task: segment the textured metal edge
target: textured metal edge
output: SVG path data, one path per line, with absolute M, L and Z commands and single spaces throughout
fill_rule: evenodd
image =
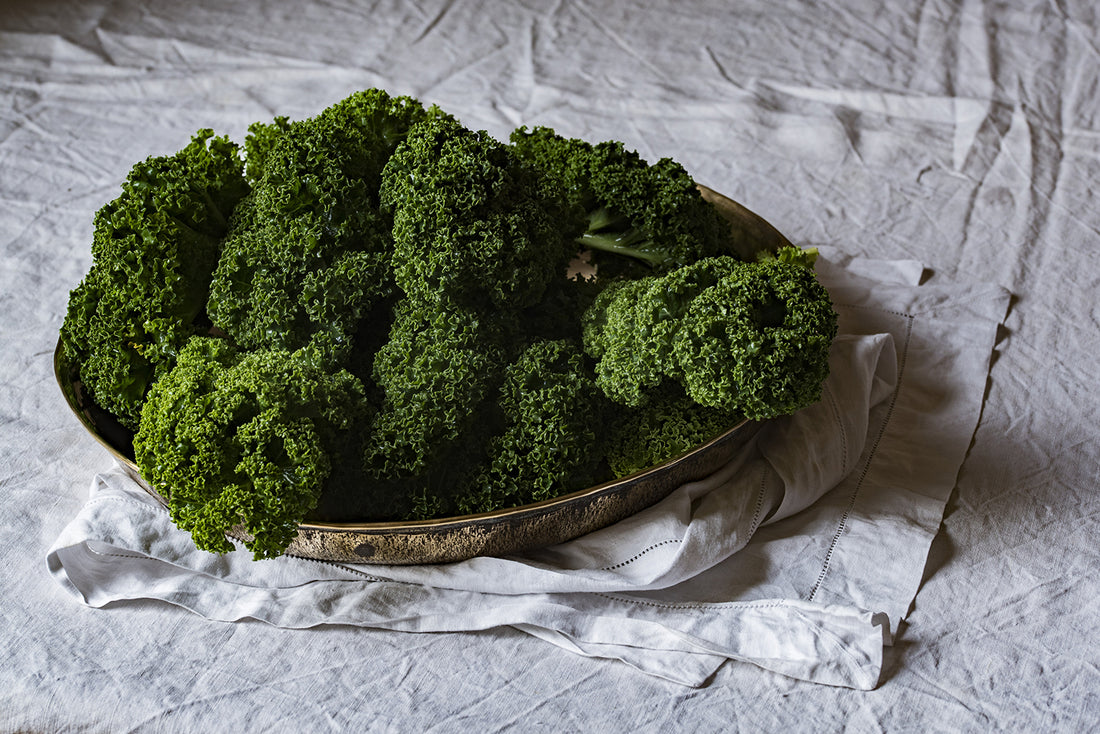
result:
M 775 251 L 782 247 L 791 245 L 790 241 L 766 220 L 736 201 L 725 196 L 702 184 L 696 184 L 702 197 L 714 206 L 718 212 L 739 235 L 735 238 L 734 249 L 742 259 L 751 259 L 755 253 L 762 250 Z
M 411 563 L 445 563 L 482 555 L 509 555 L 570 540 L 622 520 L 658 502 L 684 484 L 707 477 L 730 460 L 736 450 L 753 436 L 758 423 L 743 421 L 711 441 L 642 472 L 550 500 L 484 514 L 405 523 L 345 524 L 301 524 L 298 537 L 286 551 L 290 555 L 347 562 L 400 565 Z

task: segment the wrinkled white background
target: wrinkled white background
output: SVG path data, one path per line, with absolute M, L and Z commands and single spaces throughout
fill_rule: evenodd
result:
M 0 11 L 0 564 L 2 639 L 0 729 L 109 731 L 278 730 L 659 730 L 832 730 L 1086 730 L 1100 719 L 1100 535 L 1100 432 L 1095 391 L 1100 334 L 1100 267 L 1089 257 L 1100 242 L 1100 209 L 1091 188 L 1100 173 L 1100 18 L 1090 2 L 922 2 L 713 0 L 572 2 L 216 2 L 7 0 Z M 101 611 L 77 606 L 44 572 L 42 553 L 81 507 L 89 477 L 105 468 L 106 455 L 73 421 L 53 383 L 51 356 L 68 293 L 90 264 L 91 213 L 112 196 L 134 160 L 179 149 L 196 128 L 210 126 L 239 140 L 250 122 L 277 114 L 301 117 L 368 85 L 438 103 L 474 126 L 501 136 L 517 124 L 545 124 L 586 139 L 619 138 L 649 158 L 672 155 L 704 183 L 755 209 L 798 244 L 825 244 L 853 254 L 921 260 L 939 277 L 997 283 L 1016 295 L 993 363 L 984 413 L 907 624 L 891 649 L 883 684 L 871 693 L 813 686 L 744 666 L 724 666 L 704 690 L 685 690 L 607 662 L 576 657 L 511 630 L 458 635 L 422 635 L 340 629 L 322 638 L 252 623 L 217 625 L 163 606 L 127 604 L 134 625 L 106 624 Z

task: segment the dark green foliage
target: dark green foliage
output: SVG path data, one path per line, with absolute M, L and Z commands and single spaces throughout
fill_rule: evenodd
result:
M 376 307 L 387 303 L 394 294 L 387 233 L 382 226 L 362 234 L 376 238 L 370 242 L 362 240 L 353 248 L 327 236 L 318 216 L 303 215 L 283 222 L 266 221 L 230 232 L 212 284 L 208 309 L 214 323 L 240 345 L 249 348 L 297 349 L 312 344 L 339 365 L 346 362 L 360 326 Z
M 297 349 L 309 345 L 338 364 L 348 363 L 357 332 L 374 310 L 388 321 L 388 305 L 395 294 L 392 272 L 392 221 L 379 207 L 378 195 L 383 167 L 413 125 L 439 113 L 408 97 L 391 97 L 381 90 L 368 90 L 350 96 L 312 118 L 292 123 L 278 117 L 272 124 L 254 124 L 246 141 L 249 175 L 255 182 L 253 191 L 235 219 L 214 279 L 208 310 L 215 324 L 241 345 L 250 348 Z
M 597 297 L 582 319 L 586 349 L 590 356 L 599 360 L 596 368 L 597 382 L 611 399 L 628 406 L 641 406 L 647 401 L 649 392 L 669 378 L 678 378 L 680 371 L 672 353 L 675 334 L 689 305 L 695 297 L 738 267 L 741 263 L 732 257 L 723 256 L 701 260 L 659 276 L 614 282 Z
M 483 512 L 545 500 L 596 484 L 603 455 L 600 433 L 604 418 L 605 398 L 595 384 L 580 344 L 565 340 L 533 342 L 506 370 L 497 401 L 505 429 L 489 441 L 489 462 L 459 497 L 458 510 L 463 513 Z
M 820 400 L 822 383 L 829 373 L 828 357 L 831 343 L 837 332 L 837 319 L 826 292 L 808 267 L 775 259 L 756 264 L 747 263 L 693 300 L 676 335 L 674 351 L 687 393 L 701 405 L 739 412 L 752 419 L 764 419 L 791 413 Z
M 742 263 L 727 257 L 707 258 L 662 276 L 612 283 L 595 301 L 584 317 L 585 348 L 597 362 L 597 383 L 612 400 L 634 408 L 646 404 L 651 392 L 670 379 L 679 382 L 697 404 L 758 420 L 793 412 L 819 399 L 821 384 L 828 373 L 828 351 L 838 325 L 826 291 L 817 281 L 805 255 L 781 252 L 758 263 Z
M 425 119 L 445 116 L 436 108 L 426 108 L 410 97 L 393 97 L 377 89 L 356 93 L 326 109 L 314 117 L 294 122 L 277 121 L 269 126 L 254 126 L 245 148 L 259 157 L 259 161 L 250 161 L 250 173 L 256 180 L 258 213 L 266 219 L 292 218 L 304 213 L 321 213 L 334 236 L 354 239 L 363 228 L 361 217 L 374 220 L 383 167 L 412 127 Z
M 81 378 L 95 400 L 131 429 L 137 428 L 142 401 L 152 382 L 170 369 L 180 348 L 191 335 L 207 330 L 204 310 L 210 279 L 219 257 L 228 220 L 238 201 L 249 192 L 237 146 L 209 130 L 200 130 L 183 150 L 172 156 L 150 158 L 134 166 L 122 187 L 122 194 L 97 212 L 94 222 L 91 269 L 71 295 L 61 335 L 70 358 L 77 364 Z
M 543 197 L 538 175 L 514 155 L 511 149 L 482 132 L 474 132 L 449 119 L 430 119 L 413 127 L 384 169 L 381 191 L 382 204 L 393 213 L 394 267 L 396 282 L 406 294 L 420 300 L 445 299 L 460 307 L 517 309 L 536 304 L 551 279 L 562 278 L 575 250 L 555 219 L 556 203 Z
M 642 313 L 637 304 L 656 278 L 616 281 L 602 291 L 583 317 L 584 342 L 587 353 L 596 360 L 596 381 L 610 399 L 620 404 L 637 407 L 645 402 L 647 391 L 659 385 L 665 377 L 653 355 L 639 351 L 640 345 L 635 338 Z
M 519 316 L 523 331 L 527 337 L 533 340 L 557 340 L 561 339 L 581 340 L 583 327 L 582 317 L 603 289 L 603 285 L 595 280 L 579 276 L 567 278 L 551 280 L 539 302 L 524 310 Z
M 680 165 L 666 158 L 650 165 L 619 143 L 567 139 L 546 128 L 518 129 L 507 144 L 465 127 L 441 110 L 375 89 L 356 93 L 308 119 L 252 124 L 242 148 L 202 130 L 182 152 L 135 165 L 119 197 L 96 214 L 92 269 L 72 295 L 61 339 L 94 399 L 137 432 L 133 445 L 143 475 L 167 498 L 174 521 L 208 551 L 229 551 L 225 533 L 238 525 L 254 538 L 246 544 L 258 559 L 282 553 L 303 520 L 350 522 L 426 519 L 542 501 L 650 467 L 712 438 L 742 420 L 788 413 L 818 398 L 836 322 L 827 295 L 812 276 L 812 254 L 790 248 L 749 265 L 731 254 L 759 250 L 737 239 Z M 572 276 L 578 259 L 597 268 L 597 278 Z
M 331 372 L 317 365 L 307 353 L 270 350 L 239 352 L 224 339 L 194 336 L 181 351 L 174 368 L 154 384 L 143 409 L 141 426 L 134 439 L 135 457 L 144 478 L 166 498 L 175 525 L 190 532 L 198 548 L 220 553 L 233 550 L 224 534 L 238 524 L 254 539 L 245 544 L 257 558 L 279 555 L 296 535 L 298 523 L 316 506 L 332 468 L 340 435 L 364 426 L 369 411 L 360 382 L 345 371 Z
M 267 156 L 290 126 L 290 120 L 285 116 L 276 116 L 271 123 L 256 122 L 249 126 L 244 145 L 245 159 L 246 163 L 245 172 L 249 182 L 255 184 L 263 175 Z
M 541 178 L 502 144 L 449 119 L 432 118 L 412 127 L 384 168 L 380 196 L 383 208 L 393 214 L 394 278 L 402 294 L 388 340 L 375 354 L 372 376 L 383 398 L 364 451 L 366 469 L 375 480 L 394 483 L 413 499 L 404 516 L 412 518 L 429 517 L 467 506 L 458 492 L 482 467 L 489 439 L 503 428 L 498 396 L 506 367 L 537 331 L 554 332 L 575 329 L 583 297 L 581 284 L 565 281 L 566 268 L 575 250 L 555 218 L 560 203 L 545 197 Z
M 399 306 L 388 341 L 376 353 L 373 378 L 385 397 L 366 444 L 365 459 L 368 472 L 377 479 L 394 479 L 421 475 L 446 456 L 473 423 L 480 407 L 491 394 L 510 358 L 514 330 L 495 317 L 464 309 L 440 307 L 437 303 L 422 303 L 406 298 Z
M 651 165 L 615 140 L 595 144 L 567 138 L 544 126 L 532 129 L 518 128 L 509 138 L 518 155 L 540 169 L 557 186 L 559 195 L 573 207 L 573 218 L 581 217 L 583 232 L 576 241 L 594 252 L 602 276 L 623 275 L 637 277 L 645 273 L 642 263 L 651 271 L 666 272 L 699 259 L 732 252 L 729 228 L 712 206 L 703 199 L 694 181 L 680 164 L 666 157 Z
M 614 477 L 622 477 L 651 468 L 703 444 L 737 425 L 742 419 L 741 415 L 699 405 L 687 395 L 677 383 L 667 382 L 652 393 L 644 406 L 618 413 L 606 436 L 606 459 Z

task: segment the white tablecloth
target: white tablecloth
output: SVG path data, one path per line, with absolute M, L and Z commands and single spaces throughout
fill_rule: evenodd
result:
M 996 287 L 922 285 L 906 282 L 906 263 L 851 261 L 871 279 L 822 259 L 819 274 L 842 317 L 820 401 L 796 414 L 766 423 L 713 474 L 684 485 L 660 502 L 633 517 L 577 539 L 516 557 L 472 559 L 458 563 L 391 567 L 321 563 L 291 557 L 256 563 L 247 549 L 221 556 L 196 550 L 188 534 L 174 529 L 163 506 L 120 471 L 94 478 L 88 503 L 51 548 L 47 564 L 61 584 L 91 606 L 150 599 L 176 604 L 215 621 L 255 619 L 288 629 L 338 624 L 421 632 L 457 632 L 513 626 L 578 653 L 623 661 L 643 671 L 684 685 L 702 686 L 725 660 L 747 662 L 803 680 L 862 689 L 873 689 L 881 678 L 883 651 L 913 599 L 929 548 L 979 415 L 996 328 L 1007 305 L 1007 293 Z
M 1089 3 L 945 2 L 910 6 L 868 2 L 578 2 L 288 3 L 50 2 L 22 0 L 0 12 L 0 314 L 0 614 L 4 620 L 0 731 L 37 731 L 601 730 L 1087 730 L 1100 721 L 1098 538 L 1100 455 L 1096 397 L 1100 268 L 1089 255 L 1100 242 L 1100 212 L 1091 184 L 1100 172 L 1099 19 Z M 960 350 L 984 350 L 989 369 L 980 390 L 949 394 L 950 379 L 921 381 L 925 405 L 973 399 L 978 428 L 946 425 L 943 436 L 967 436 L 886 467 L 890 487 L 912 493 L 911 517 L 873 493 L 842 492 L 754 533 L 752 545 L 731 557 L 766 571 L 769 597 L 823 605 L 849 602 L 891 620 L 874 684 L 822 685 L 751 660 L 698 668 L 702 680 L 674 682 L 623 663 L 624 651 L 523 626 L 443 633 L 340 625 L 292 630 L 250 620 L 219 622 L 162 602 L 121 598 L 97 607 L 82 603 L 50 574 L 45 557 L 84 509 L 95 476 L 110 476 L 111 460 L 69 415 L 53 379 L 51 357 L 67 296 L 90 264 L 91 214 L 110 198 L 133 161 L 177 149 L 201 126 L 241 139 L 248 124 L 278 114 L 302 117 L 369 85 L 415 95 L 501 137 L 518 124 L 545 124 L 581 138 L 622 140 L 649 158 L 672 155 L 700 181 L 756 210 L 798 244 L 822 246 L 837 266 L 857 274 L 868 260 L 928 267 L 916 292 L 974 293 L 968 307 L 981 314 L 986 344 L 962 330 L 911 344 L 915 361 L 898 362 L 901 379 L 936 375 L 936 360 Z M 880 582 L 844 583 L 878 541 L 864 517 L 887 523 L 883 535 L 913 532 L 930 539 L 913 559 L 882 551 Z M 833 547 L 826 567 L 769 566 L 769 559 L 797 556 L 796 542 Z M 906 482 L 938 464 L 958 470 L 946 487 Z M 898 567 L 909 569 L 906 608 L 889 605 Z

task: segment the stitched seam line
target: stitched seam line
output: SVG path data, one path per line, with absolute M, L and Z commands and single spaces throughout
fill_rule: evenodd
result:
M 789 606 L 785 601 L 753 602 L 700 603 L 677 603 L 659 602 L 623 597 L 607 593 L 597 593 L 594 595 L 618 602 L 660 609 L 693 610 L 724 609 L 735 608 L 757 608 L 761 609 L 782 607 Z
M 906 332 L 898 368 L 898 381 L 885 418 L 875 439 L 870 453 L 847 505 L 840 519 L 837 529 L 826 553 L 822 568 L 816 582 L 806 598 L 813 602 L 829 571 L 832 557 L 847 526 L 848 518 L 853 510 L 881 440 L 884 435 L 892 417 L 903 383 L 908 352 L 913 326 L 913 318 L 908 316 Z
M 361 571 L 347 564 L 337 562 L 298 556 L 289 555 L 285 556 L 294 560 L 337 568 L 344 571 L 352 573 L 367 581 L 381 583 L 393 583 L 414 586 L 422 586 L 411 582 L 398 580 L 374 576 Z
M 609 571 L 618 569 L 636 561 L 649 552 L 659 547 L 672 543 L 679 543 L 683 541 L 678 538 L 673 538 L 658 542 L 644 549 L 632 557 L 619 563 L 609 566 L 603 567 L 601 570 Z
M 736 602 L 705 604 L 682 604 L 664 603 L 626 598 L 601 593 L 597 595 L 619 603 L 628 603 L 658 609 L 689 611 L 694 610 L 698 611 L 740 609 L 769 609 L 790 607 L 786 601 L 748 602 Z M 832 633 L 825 629 L 820 639 L 834 651 L 850 660 L 857 660 L 858 656 L 851 651 Z
M 86 546 L 87 551 L 99 557 L 112 557 L 134 559 L 148 559 L 149 557 L 143 554 L 135 553 L 102 552 Z
M 835 308 L 842 308 L 856 310 L 872 311 L 899 316 L 908 319 L 912 319 L 914 315 L 906 312 L 880 308 L 881 307 L 854 304 L 835 304 Z

